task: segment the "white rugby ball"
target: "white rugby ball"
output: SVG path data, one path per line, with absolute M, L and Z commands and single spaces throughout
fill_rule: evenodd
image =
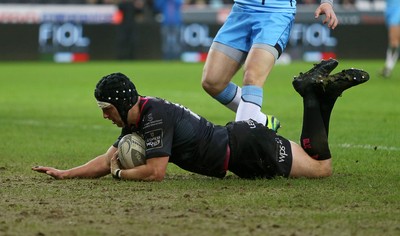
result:
M 130 169 L 134 167 L 142 165 L 146 163 L 145 155 L 146 155 L 145 141 L 144 140 L 141 136 L 136 133 L 131 133 L 133 134 L 128 134 L 123 137 L 120 141 L 118 145 L 118 159 L 123 169 Z

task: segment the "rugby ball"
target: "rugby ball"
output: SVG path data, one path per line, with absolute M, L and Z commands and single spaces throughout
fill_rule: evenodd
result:
M 123 137 L 120 141 L 118 145 L 118 159 L 123 169 L 129 169 L 142 165 L 146 163 L 146 158 L 145 160 L 146 153 L 145 142 L 143 138 L 138 134 L 136 133 L 131 133 L 133 134 L 128 134 Z

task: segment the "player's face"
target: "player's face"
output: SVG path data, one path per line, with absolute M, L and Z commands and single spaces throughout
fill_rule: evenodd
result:
M 106 119 L 111 120 L 113 124 L 117 125 L 119 127 L 124 127 L 124 123 L 121 118 L 115 106 L 111 105 L 105 108 L 102 108 L 103 114 L 103 118 Z

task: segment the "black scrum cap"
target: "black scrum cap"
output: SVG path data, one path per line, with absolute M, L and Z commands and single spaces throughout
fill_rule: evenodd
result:
M 137 102 L 139 96 L 135 86 L 128 77 L 121 73 L 114 73 L 105 76 L 97 83 L 94 94 L 98 102 L 110 103 L 115 106 L 124 122 L 127 123 L 127 117 L 129 109 Z

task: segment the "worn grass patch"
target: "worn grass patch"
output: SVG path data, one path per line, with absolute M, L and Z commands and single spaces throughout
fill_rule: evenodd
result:
M 353 67 L 364 69 L 371 73 L 371 81 L 345 92 L 338 101 L 331 120 L 330 142 L 335 172 L 331 178 L 311 180 L 306 179 L 242 180 L 230 174 L 223 180 L 206 177 L 186 172 L 171 164 L 165 181 L 159 183 L 116 181 L 109 176 L 92 180 L 68 180 L 58 181 L 29 170 L 34 165 L 48 165 L 63 169 L 82 164 L 94 157 L 105 152 L 120 133 L 109 121 L 103 120 L 93 97 L 94 86 L 101 76 L 118 71 L 125 73 L 135 81 L 140 94 L 161 97 L 180 103 L 218 124 L 224 124 L 235 116 L 206 95 L 200 85 L 202 65 L 158 62 L 92 62 L 84 64 L 24 63 L 1 63 L 0 81 L 0 235 L 359 235 L 400 235 L 400 229 L 400 158 L 400 110 L 399 101 L 400 73 L 397 69 L 391 79 L 384 80 L 375 76 L 382 65 L 383 61 L 342 61 L 337 70 Z M 263 110 L 267 113 L 276 115 L 282 122 L 281 134 L 297 142 L 301 130 L 302 108 L 301 100 L 290 85 L 292 77 L 302 71 L 308 70 L 312 65 L 304 63 L 294 63 L 288 66 L 276 66 L 266 84 Z M 240 83 L 240 73 L 234 80 Z

